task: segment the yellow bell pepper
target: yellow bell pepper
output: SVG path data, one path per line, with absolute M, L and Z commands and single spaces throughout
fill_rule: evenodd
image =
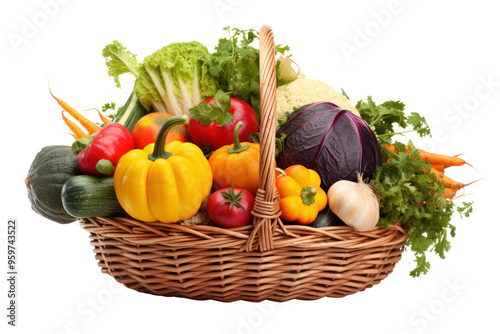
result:
M 284 169 L 285 175 L 279 176 L 276 180 L 276 186 L 280 195 L 280 209 L 282 212 L 282 218 L 288 221 L 296 221 L 301 224 L 307 225 L 312 223 L 317 217 L 318 213 L 326 207 L 327 201 L 327 197 L 325 192 L 320 186 L 321 180 L 317 172 L 300 165 L 294 165 Z
M 191 143 L 185 143 L 174 141 L 164 145 L 169 129 L 180 124 L 187 124 L 188 116 L 183 115 L 170 118 L 160 130 L 156 142 L 147 146 L 143 150 L 135 149 L 128 152 L 118 161 L 114 176 L 114 185 L 118 201 L 127 213 L 134 218 L 146 222 L 160 221 L 167 223 L 177 222 L 194 216 L 209 194 L 212 186 L 212 172 L 207 160 L 199 147 Z

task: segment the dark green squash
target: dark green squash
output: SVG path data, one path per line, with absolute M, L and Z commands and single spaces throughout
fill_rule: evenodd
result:
M 331 211 L 328 205 L 323 210 L 319 212 L 317 217 L 314 222 L 306 226 L 317 228 L 332 226 L 345 226 L 345 223 L 336 215 Z M 286 221 L 282 219 L 282 222 L 286 225 L 300 225 L 299 223 L 295 222 Z
M 328 205 L 327 204 L 326 208 L 319 212 L 317 217 L 315 221 L 307 226 L 318 228 L 330 226 L 340 226 L 345 225 L 345 224 L 336 214 L 331 211 Z
M 93 217 L 104 217 L 125 215 L 125 213 L 118 201 L 115 193 L 113 177 L 98 176 L 82 175 L 71 177 L 64 185 L 61 194 L 63 205 L 66 211 L 73 216 L 80 218 Z
M 68 146 L 57 145 L 44 147 L 36 156 L 32 163 L 25 181 L 28 192 L 28 196 L 33 210 L 47 219 L 63 224 L 71 223 L 77 219 L 65 212 L 61 199 L 61 193 L 64 183 L 70 178 L 76 175 L 80 174 L 77 164 L 77 157 Z

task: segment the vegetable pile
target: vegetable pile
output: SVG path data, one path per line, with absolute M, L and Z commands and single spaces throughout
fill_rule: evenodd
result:
M 258 141 L 260 112 L 259 81 L 259 49 L 254 46 L 259 37 L 256 31 L 226 27 L 227 37 L 219 39 L 213 53 L 197 41 L 169 44 L 138 61 L 136 56 L 116 40 L 102 51 L 109 73 L 119 89 L 121 75 L 128 74 L 135 78 L 135 84 L 125 105 L 119 108 L 113 103 L 106 104 L 98 114 L 103 124 L 92 123 L 67 103 L 51 94 L 63 111 L 62 118 L 75 140 L 72 146 L 55 145 L 43 148 L 34 159 L 25 182 L 33 210 L 53 221 L 64 224 L 82 218 L 126 215 L 146 223 L 159 221 L 168 224 L 208 224 L 226 228 L 234 228 L 252 223 L 252 212 L 259 185 L 260 147 Z M 408 233 L 407 245 L 415 254 L 416 268 L 409 273 L 414 277 L 427 273 L 430 267 L 425 254 L 433 251 L 443 259 L 457 230 L 451 221 L 455 211 L 467 218 L 472 211 L 472 202 L 455 203 L 459 191 L 470 185 L 454 181 L 445 174 L 446 169 L 469 164 L 458 156 L 445 156 L 419 150 L 412 143 L 399 141 L 406 132 L 415 132 L 422 137 L 430 136 L 430 130 L 424 118 L 416 112 L 406 115 L 402 101 L 390 101 L 377 105 L 370 96 L 353 106 L 344 91 L 340 93 L 320 80 L 305 78 L 288 54 L 290 47 L 277 44 L 276 51 L 278 125 L 276 129 L 276 187 L 280 196 L 281 219 L 287 224 L 298 224 L 327 229 L 343 226 L 361 234 L 376 228 L 391 228 L 391 224 L 401 224 Z

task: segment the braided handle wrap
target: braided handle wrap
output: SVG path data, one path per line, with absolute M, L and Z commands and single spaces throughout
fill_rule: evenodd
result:
M 254 227 L 244 248 L 245 251 L 251 251 L 257 249 L 261 251 L 273 250 L 273 235 L 277 225 L 283 226 L 279 218 L 281 214 L 279 206 L 279 194 L 275 186 L 275 147 L 276 125 L 276 71 L 275 48 L 273 32 L 269 26 L 265 25 L 260 28 L 259 37 L 260 107 L 261 111 L 260 138 L 260 168 L 259 172 L 260 182 L 260 188 L 257 193 L 254 208 L 252 213 L 254 217 L 253 223 Z

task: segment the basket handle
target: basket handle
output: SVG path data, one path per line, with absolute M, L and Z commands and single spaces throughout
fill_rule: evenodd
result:
M 275 180 L 276 176 L 275 167 L 275 147 L 276 125 L 276 68 L 274 36 L 272 30 L 267 24 L 260 28 L 259 35 L 259 65 L 260 87 L 260 109 L 261 113 L 260 136 L 259 140 L 260 144 L 260 164 L 259 168 L 260 188 L 257 193 L 254 208 L 252 212 L 254 217 L 253 222 L 254 227 L 243 250 L 250 251 L 257 249 L 261 251 L 273 250 L 273 235 L 277 225 L 283 226 L 280 219 L 279 194 L 275 186 Z

